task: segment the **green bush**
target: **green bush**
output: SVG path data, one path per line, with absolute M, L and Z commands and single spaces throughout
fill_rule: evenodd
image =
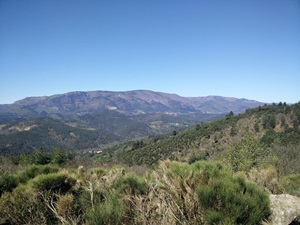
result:
M 71 189 L 74 184 L 75 184 L 76 180 L 64 174 L 52 173 L 48 173 L 50 174 L 43 174 L 38 176 L 31 180 L 31 184 L 33 188 L 37 189 L 39 191 L 44 191 L 49 190 L 54 191 L 58 191 L 63 193 L 66 192 Z
M 280 179 L 280 184 L 284 192 L 292 195 L 296 195 L 296 196 L 300 197 L 300 174 L 292 174 L 285 176 Z
M 296 145 L 278 146 L 273 149 L 275 154 L 280 160 L 278 160 L 277 166 L 279 173 L 280 176 L 283 176 L 291 174 L 295 174 L 300 173 L 300 147 L 299 143 Z
M 169 166 L 169 173 L 166 174 L 169 176 L 179 176 L 181 178 L 187 178 L 191 171 L 191 166 L 185 163 L 175 162 L 171 162 Z
M 16 176 L 12 175 L 3 175 L 1 176 L 0 177 L 0 196 L 5 192 L 11 192 L 16 186 L 17 188 L 18 183 L 18 180 Z
M 114 183 L 113 187 L 122 193 L 125 193 L 133 195 L 138 194 L 146 194 L 147 190 L 147 185 L 144 179 L 134 174 L 130 173 L 128 173 L 121 177 Z
M 95 176 L 95 177 L 99 178 L 106 174 L 106 173 L 105 169 L 101 168 L 94 168 L 90 170 L 91 175 Z
M 32 166 L 31 166 L 24 171 L 18 174 L 18 176 L 20 183 L 25 183 L 31 179 L 32 179 L 38 175 L 42 174 L 46 174 L 58 172 L 59 169 L 56 167 L 51 166 L 47 165 L 34 165 Z
M 261 143 L 260 139 L 255 137 L 249 136 L 245 136 L 239 143 L 235 144 L 230 148 L 228 150 L 225 158 L 227 163 L 232 167 L 233 171 L 248 171 L 252 168 L 256 166 L 263 165 L 270 163 L 272 160 L 272 154 L 269 149 L 266 148 L 263 143 Z
M 111 224 L 115 224 L 113 225 L 121 224 L 121 220 L 123 212 L 123 205 L 121 201 L 119 200 L 119 196 L 115 194 L 113 194 L 105 201 L 101 203 L 96 205 L 94 210 L 88 210 L 86 218 L 87 224 L 91 225 L 95 225 L 104 224 L 102 225 Z
M 227 220 L 226 224 L 259 224 L 262 220 L 267 218 L 270 214 L 269 207 L 269 200 L 267 194 L 253 184 L 245 182 L 245 180 L 241 177 L 226 175 L 228 176 L 210 176 L 208 184 L 202 184 L 197 186 L 196 191 L 200 204 L 203 208 L 205 221 L 209 224 L 224 224 L 222 223 Z
M 47 208 L 45 204 L 40 199 L 37 193 L 31 188 L 27 185 L 20 185 L 11 192 L 7 192 L 2 195 L 0 199 L 0 224 L 57 224 L 53 216 L 49 213 Z
M 54 148 L 56 149 L 53 149 L 50 156 L 51 156 L 51 163 L 60 165 L 66 162 L 67 158 L 66 154 L 63 150 L 59 148 Z
M 29 157 L 31 162 L 32 163 L 38 165 L 43 165 L 47 164 L 51 161 L 51 157 L 50 154 L 43 149 L 41 149 L 43 148 L 39 149 L 31 153 Z

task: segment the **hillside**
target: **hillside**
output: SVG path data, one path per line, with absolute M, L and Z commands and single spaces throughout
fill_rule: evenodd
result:
M 222 159 L 227 150 L 240 143 L 247 137 L 252 137 L 266 148 L 276 148 L 300 145 L 300 103 L 289 106 L 281 103 L 280 104 L 267 105 L 248 110 L 244 113 L 236 115 L 228 114 L 224 118 L 214 121 L 206 123 L 202 123 L 178 133 L 174 133 L 168 136 L 162 137 L 155 137 L 125 144 L 106 149 L 100 158 L 103 162 L 124 162 L 130 165 L 139 164 L 144 164 L 151 165 L 156 164 L 159 160 L 172 159 L 170 160 L 189 161 L 195 159 Z
M 8 105 L 0 105 L 0 155 L 12 155 L 21 152 L 31 152 L 39 148 L 43 148 L 48 151 L 54 148 L 71 149 L 83 151 L 92 150 L 98 150 L 108 144 L 113 144 L 172 132 L 182 130 L 201 122 L 213 121 L 222 117 L 230 111 L 241 112 L 248 108 L 260 105 L 263 103 L 250 100 L 212 96 L 204 97 L 187 98 L 172 94 L 141 90 L 139 91 L 117 92 L 100 91 L 82 92 L 74 92 L 46 97 L 29 97 Z
M 22 152 L 29 153 L 39 148 L 49 151 L 57 147 L 67 150 L 70 149 L 81 151 L 85 151 L 94 149 L 98 150 L 104 146 L 110 144 L 114 144 L 139 138 L 171 132 L 171 131 L 184 129 L 200 121 L 210 121 L 222 117 L 222 114 L 195 114 L 194 117 L 175 116 L 157 113 L 152 114 L 130 115 L 126 115 L 115 111 L 105 110 L 101 110 L 96 113 L 91 113 L 76 117 L 60 119 L 54 119 L 50 117 L 43 117 L 14 120 L 8 123 L 0 123 L 0 155 L 13 155 Z

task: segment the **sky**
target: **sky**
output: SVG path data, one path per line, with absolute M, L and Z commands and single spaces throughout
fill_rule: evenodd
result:
M 300 101 L 300 0 L 253 0 L 249 1 L 233 0 L 91 0 L 0 0 L 0 104 L 9 104 L 29 96 L 46 96 L 75 91 L 86 91 L 99 90 L 116 91 L 139 90 L 143 89 L 176 94 L 186 97 L 192 97 L 214 95 L 251 99 L 269 103 L 278 102 L 296 103 Z

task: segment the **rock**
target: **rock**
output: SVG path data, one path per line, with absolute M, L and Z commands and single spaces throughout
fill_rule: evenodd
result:
M 300 217 L 300 198 L 298 197 L 286 194 L 283 194 L 279 195 L 270 195 L 270 207 L 272 212 L 271 219 L 271 224 L 281 225 L 300 224 L 299 222 L 297 222 Z

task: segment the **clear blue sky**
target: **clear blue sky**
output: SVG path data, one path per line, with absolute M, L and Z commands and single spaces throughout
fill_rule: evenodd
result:
M 267 102 L 283 102 L 294 103 L 300 101 L 300 0 L 253 0 L 249 1 L 211 0 L 81 0 L 0 0 L 0 104 L 10 103 L 28 96 L 42 96 L 75 91 L 103 90 L 118 91 L 145 89 L 178 94 L 182 96 L 198 96 L 217 95 L 252 99 Z

